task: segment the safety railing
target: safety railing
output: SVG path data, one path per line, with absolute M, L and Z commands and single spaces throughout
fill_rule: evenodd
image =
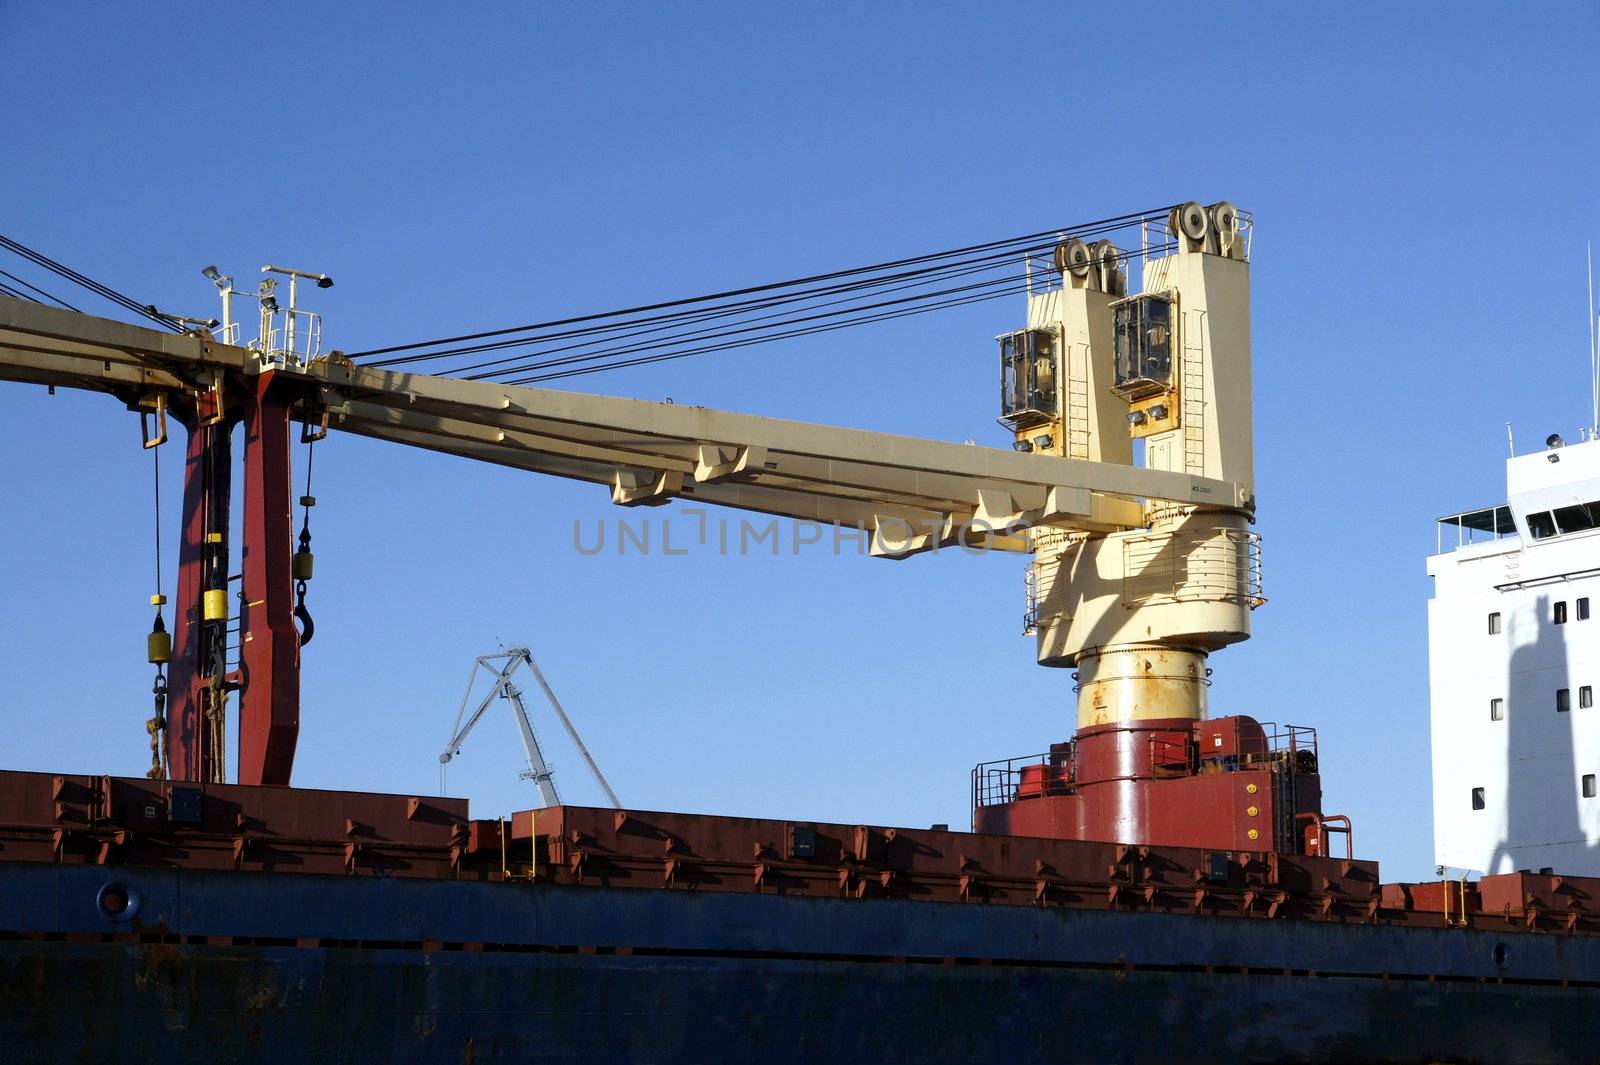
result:
M 235 608 L 226 621 L 226 647 L 225 660 L 227 672 L 239 672 L 242 668 L 242 637 L 243 614 L 246 607 L 243 585 L 243 573 L 229 575 L 228 580 L 229 585 L 237 585 L 237 590 L 230 595 Z
M 1023 799 L 1052 795 L 1072 794 L 1074 789 L 1068 756 L 1060 751 L 981 763 L 972 770 L 972 803 L 974 808 L 1011 803 Z
M 1218 601 L 1243 603 L 1253 608 L 1264 603 L 1261 570 L 1261 543 L 1259 534 L 1221 527 L 1198 534 L 1196 530 L 1186 528 L 1182 533 L 1160 532 L 1123 540 L 1124 602 L 1143 604 L 1161 602 Z
M 1025 610 L 1023 618 L 1023 635 L 1033 635 L 1037 630 L 1040 595 L 1039 561 L 1035 558 L 1024 569 L 1025 593 Z
M 1346 859 L 1353 859 L 1353 833 L 1350 818 L 1346 815 L 1326 815 L 1317 813 L 1305 812 L 1295 815 L 1295 821 L 1303 826 L 1303 844 L 1305 852 L 1323 857 L 1331 857 L 1329 836 L 1342 834 Z
M 1286 752 L 1293 753 L 1308 752 L 1312 762 L 1316 763 L 1318 756 L 1318 743 L 1317 732 L 1314 727 L 1289 724 L 1279 725 L 1274 722 L 1260 722 L 1261 726 L 1266 733 L 1268 751 L 1273 753 Z
M 304 309 L 282 308 L 271 317 L 274 322 L 281 316 L 283 324 L 269 329 L 260 342 L 262 353 L 267 360 L 278 365 L 305 365 L 321 355 L 321 315 Z
M 1464 547 L 1517 537 L 1518 531 L 1510 507 L 1503 504 L 1441 517 L 1436 524 L 1436 554 L 1442 554 Z
M 1158 777 L 1179 777 L 1193 775 L 1197 765 L 1196 751 L 1188 736 L 1177 738 L 1157 733 L 1149 737 L 1149 760 L 1151 772 Z

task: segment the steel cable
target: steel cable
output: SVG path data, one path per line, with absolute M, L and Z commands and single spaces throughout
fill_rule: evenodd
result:
M 35 293 L 48 299 L 68 310 L 78 311 L 79 309 L 69 304 L 48 292 L 7 271 L 0 269 L 0 274 L 19 285 L 21 285 Z M 19 294 L 19 298 L 33 299 L 33 297 L 24 297 Z
M 960 257 L 988 253 L 996 258 L 1019 254 L 1027 250 L 1042 250 L 1067 235 L 1092 235 L 1144 221 L 1163 218 L 1168 206 L 976 245 L 849 269 L 651 304 L 512 327 L 352 352 L 351 358 L 364 358 L 408 352 L 421 352 L 401 358 L 376 360 L 375 365 L 393 365 L 463 353 L 456 350 L 433 353 L 425 349 L 608 320 L 632 319 L 607 328 L 635 327 L 642 324 L 636 315 L 715 303 L 717 313 L 742 309 L 739 305 L 724 302 L 735 298 L 794 289 L 803 286 L 849 278 L 866 278 L 860 283 L 869 287 L 884 280 L 869 276 L 900 268 L 922 266 L 931 271 Z M 538 342 L 552 337 L 522 337 L 520 342 Z
M 750 325 L 617 349 L 505 367 L 470 379 L 496 379 L 519 383 L 552 379 L 749 346 L 767 341 L 802 336 L 964 305 L 1027 291 L 1030 275 L 1022 273 L 870 304 L 864 304 L 826 313 L 792 317 L 763 325 Z M 629 357 L 692 340 L 699 342 L 681 351 L 663 351 L 645 357 Z M 512 376 L 604 360 L 603 364 L 559 372 Z M 1138 250 L 1118 254 L 1112 261 L 1122 263 L 1141 254 Z M 727 343 L 705 343 L 749 333 L 759 333 Z M 825 321 L 826 326 L 804 324 Z
M 9 251 L 128 310 L 175 331 L 181 331 L 182 327 L 156 311 L 153 305 L 141 304 L 129 297 L 76 271 L 71 268 L 0 233 L 0 247 Z

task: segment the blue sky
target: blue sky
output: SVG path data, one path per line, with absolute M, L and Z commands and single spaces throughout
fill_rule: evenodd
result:
M 247 276 L 268 260 L 328 271 L 339 284 L 316 298 L 332 346 L 355 349 L 694 294 L 1025 233 L 1184 199 L 1231 199 L 1256 215 L 1254 284 L 1258 489 L 1269 602 L 1249 643 L 1214 656 L 1213 710 L 1320 727 L 1328 808 L 1354 816 L 1358 851 L 1398 878 L 1431 872 L 1424 569 L 1436 515 L 1500 499 L 1507 419 L 1525 446 L 1587 419 L 1583 240 L 1600 238 L 1599 17 L 1595 4 L 1163 6 L 1158 17 L 1082 5 L 501 5 L 331 5 L 96 7 L 0 0 L 7 134 L 0 155 L 0 230 L 163 308 L 213 313 L 205 263 Z M 1020 628 L 1021 560 L 951 555 L 894 563 L 847 556 L 585 556 L 572 548 L 573 521 L 616 520 L 604 491 L 351 438 L 325 444 L 316 457 L 317 639 L 306 650 L 301 785 L 430 792 L 468 666 L 499 641 L 529 643 L 629 806 L 895 824 L 964 823 L 974 762 L 1041 750 L 1072 732 L 1071 676 L 1037 667 Z M 151 473 L 132 416 L 106 397 L 4 385 L 5 637 L 7 767 L 139 774 L 147 763 Z M 1002 301 L 856 330 L 577 380 L 575 388 L 996 445 L 993 335 L 1020 325 L 1023 307 Z M 484 816 L 530 805 L 511 721 L 498 713 L 467 746 L 449 781 Z M 576 758 L 551 741 L 559 781 L 573 801 L 595 801 Z M 175 451 L 166 466 L 169 595 L 177 503 Z

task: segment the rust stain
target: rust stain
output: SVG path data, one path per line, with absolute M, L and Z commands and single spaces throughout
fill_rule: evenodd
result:
M 263 1009 L 271 1005 L 276 999 L 278 995 L 278 990 L 268 971 L 266 980 L 249 994 L 246 1000 L 247 1007 L 254 1010 Z
M 140 948 L 141 966 L 134 976 L 135 989 L 141 993 L 156 995 L 164 1026 L 168 1032 L 183 1031 L 187 1027 L 182 1003 L 185 997 L 179 986 L 184 980 L 186 962 L 178 945 L 158 943 L 142 944 Z

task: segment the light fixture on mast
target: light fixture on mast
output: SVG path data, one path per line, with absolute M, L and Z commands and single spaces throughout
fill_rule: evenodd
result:
M 279 274 L 289 278 L 289 290 L 281 348 L 267 342 L 271 332 L 269 316 L 264 315 L 263 350 L 270 352 L 277 361 L 292 360 L 305 363 L 320 354 L 320 316 L 299 309 L 297 303 L 298 281 L 303 278 L 314 282 L 318 288 L 325 289 L 333 286 L 333 280 L 328 274 L 266 264 L 261 269 L 263 273 Z M 268 286 L 277 283 L 272 279 L 263 279 L 262 286 L 264 293 L 271 295 Z M 279 308 L 274 300 L 273 312 Z
M 282 267 L 269 264 L 261 268 L 263 273 L 276 273 L 290 277 L 290 307 L 294 308 L 297 281 L 302 278 L 314 281 L 317 287 L 322 289 L 331 288 L 334 283 L 332 278 L 327 274 Z
M 233 276 L 222 274 L 214 263 L 203 268 L 201 273 L 217 287 L 221 301 L 221 338 L 224 343 L 237 344 L 237 330 L 232 317 L 232 298 L 234 294 Z

